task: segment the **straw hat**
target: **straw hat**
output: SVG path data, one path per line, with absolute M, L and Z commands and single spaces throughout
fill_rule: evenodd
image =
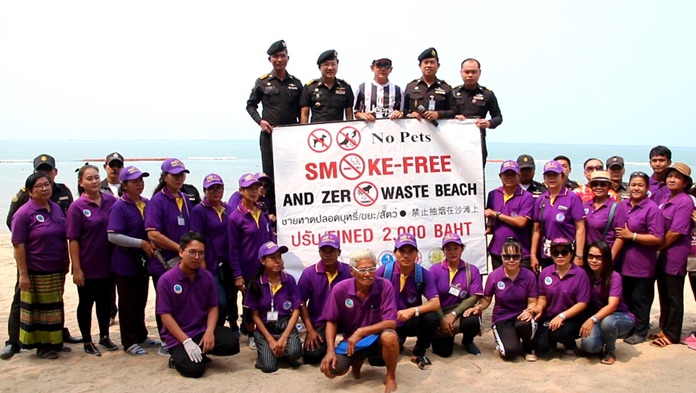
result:
M 590 176 L 590 180 L 588 184 L 593 184 L 591 183 L 595 181 L 608 182 L 614 188 L 615 184 L 610 178 L 610 174 L 606 171 L 593 171 Z

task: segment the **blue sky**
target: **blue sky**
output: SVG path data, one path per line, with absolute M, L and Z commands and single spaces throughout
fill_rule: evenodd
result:
M 389 56 L 395 64 L 391 79 L 401 86 L 420 75 L 416 56 L 431 45 L 439 50 L 441 66 L 439 76 L 453 85 L 460 84 L 459 63 L 466 57 L 477 57 L 482 63 L 481 83 L 496 91 L 505 122 L 489 135 L 492 142 L 509 142 L 695 145 L 692 91 L 696 90 L 694 43 L 696 28 L 689 18 L 696 14 L 696 3 L 684 1 L 647 2 L 643 1 L 515 1 L 475 2 L 429 1 L 430 10 L 415 1 L 290 2 L 273 0 L 236 6 L 232 1 L 132 1 L 108 2 L 82 1 L 0 1 L 0 139 L 190 139 L 257 139 L 258 129 L 244 109 L 253 80 L 270 70 L 265 51 L 274 40 L 286 39 L 291 58 L 288 70 L 304 82 L 319 76 L 315 58 L 326 49 L 337 49 L 340 61 L 339 76 L 355 86 L 371 77 L 369 66 L 374 57 Z M 368 28 L 376 17 L 383 28 Z

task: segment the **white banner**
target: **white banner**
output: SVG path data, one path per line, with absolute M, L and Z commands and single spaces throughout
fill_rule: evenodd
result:
M 275 128 L 273 134 L 274 163 L 279 244 L 288 246 L 290 251 L 284 256 L 286 267 L 297 279 L 303 267 L 318 262 L 318 244 L 320 236 L 327 232 L 336 233 L 341 240 L 343 261 L 347 262 L 351 252 L 368 247 L 377 255 L 380 263 L 393 260 L 394 239 L 402 232 L 410 232 L 417 236 L 421 263 L 425 268 L 444 259 L 440 239 L 448 232 L 458 232 L 466 246 L 463 258 L 479 267 L 482 273 L 487 272 L 484 216 L 484 184 L 479 130 L 472 121 L 442 120 L 436 127 L 432 122 L 407 119 L 398 121 L 382 120 L 370 123 L 360 121 L 281 127 Z

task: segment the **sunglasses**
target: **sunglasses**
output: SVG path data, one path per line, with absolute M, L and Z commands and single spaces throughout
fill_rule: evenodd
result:
M 551 251 L 551 255 L 554 257 L 562 256 L 564 257 L 569 255 L 570 254 L 570 250 L 569 250 L 565 248 L 561 249 L 552 249 Z
M 602 255 L 594 254 L 588 254 L 587 257 L 588 261 L 591 260 L 595 260 L 602 261 L 603 259 Z
M 609 183 L 608 182 L 598 181 L 594 181 L 596 182 L 592 182 L 590 185 L 592 188 L 597 187 L 608 187 L 609 185 Z
M 636 171 L 636 172 L 631 173 L 629 177 L 631 179 L 635 177 L 639 177 L 645 179 L 643 180 L 649 181 L 649 176 L 645 173 L 640 171 Z
M 601 166 L 588 166 L 584 169 L 589 172 L 595 171 L 599 171 L 603 170 L 603 167 Z
M 375 63 L 375 66 L 379 68 L 391 68 L 391 63 L 380 62 L 376 62 L 378 63 Z
M 516 261 L 521 260 L 521 254 L 502 254 L 501 257 L 504 260 L 511 260 Z

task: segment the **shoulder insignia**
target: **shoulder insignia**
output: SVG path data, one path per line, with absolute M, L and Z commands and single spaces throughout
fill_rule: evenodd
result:
M 421 78 L 417 78 L 415 79 L 408 83 L 414 83 L 419 81 L 420 79 Z
M 444 79 L 439 80 L 440 83 L 442 84 L 449 85 Z
M 343 80 L 339 80 L 342 81 L 340 82 L 348 86 L 351 86 L 350 83 L 349 83 L 345 80 L 341 79 Z
M 304 85 L 308 86 L 314 83 L 315 80 L 313 79 L 310 80 Z
M 269 77 L 271 75 L 267 73 L 259 77 L 259 80 L 263 80 Z
M 491 88 L 484 86 L 480 86 L 481 88 L 488 91 L 493 92 Z
M 455 90 L 459 89 L 463 87 L 463 85 L 458 85 L 454 87 L 451 89 Z

